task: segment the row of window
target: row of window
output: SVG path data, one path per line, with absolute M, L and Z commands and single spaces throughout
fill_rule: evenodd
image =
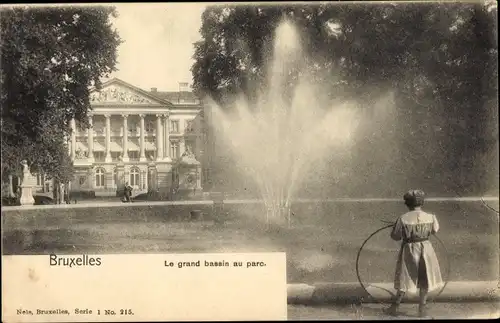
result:
M 173 159 L 179 158 L 181 154 L 180 147 L 178 142 L 171 142 L 170 147 L 170 153 L 169 157 Z M 105 161 L 106 153 L 102 151 L 94 151 L 93 156 L 96 161 Z M 140 160 L 140 151 L 128 151 L 128 158 L 131 160 Z M 145 157 L 152 160 L 156 159 L 157 155 L 157 150 L 145 150 Z M 110 152 L 112 161 L 118 161 L 123 152 Z M 192 143 L 186 142 L 186 150 L 194 152 L 195 145 Z
M 133 122 L 128 122 L 128 135 L 135 135 L 140 132 L 138 123 Z M 105 127 L 104 123 L 96 122 L 93 127 L 95 134 L 100 135 L 105 135 Z M 170 125 L 169 132 L 175 134 L 180 133 L 179 128 L 179 120 L 170 120 Z M 156 133 L 156 126 L 154 121 L 149 121 L 145 123 L 145 133 Z M 194 124 L 193 120 L 186 121 L 185 132 L 194 132 Z M 121 131 L 120 134 L 121 136 Z
M 140 173 L 140 169 L 136 167 L 132 167 L 127 178 L 129 185 L 136 189 L 141 187 Z M 95 170 L 95 179 L 94 188 L 106 188 L 106 170 L 100 167 Z M 41 186 L 45 184 L 48 191 L 49 189 L 49 183 L 44 183 L 45 179 L 43 174 L 37 174 L 37 186 Z M 116 183 L 118 183 L 118 176 L 116 168 L 113 169 L 112 184 L 113 187 L 116 187 Z M 87 178 L 86 176 L 79 176 L 79 185 L 81 186 L 85 185 Z M 208 177 L 208 170 L 205 170 L 204 174 Z M 145 176 L 149 176 L 148 172 L 145 172 Z M 148 178 L 145 178 L 143 182 L 147 182 Z M 142 183 L 143 188 L 146 183 Z
M 129 184 L 133 187 L 139 187 L 140 183 L 140 170 L 134 166 L 130 171 L 129 178 Z M 97 168 L 95 171 L 95 186 L 99 188 L 105 187 L 105 176 L 106 172 L 104 168 Z M 49 185 L 49 183 L 45 183 L 45 176 L 42 174 L 37 174 L 36 177 L 37 186 Z M 117 172 L 115 168 L 113 171 L 113 186 L 117 181 Z M 80 177 L 79 184 L 84 186 L 86 179 L 86 177 Z
M 135 188 L 140 188 L 140 169 L 133 167 L 130 171 L 128 181 L 129 185 Z M 106 171 L 102 168 L 97 168 L 95 172 L 95 181 L 94 186 L 97 188 L 103 188 L 106 186 L 105 177 Z M 114 168 L 113 173 L 113 186 L 115 186 L 118 181 L 117 171 Z M 85 182 L 85 177 L 80 177 L 80 185 L 83 185 Z

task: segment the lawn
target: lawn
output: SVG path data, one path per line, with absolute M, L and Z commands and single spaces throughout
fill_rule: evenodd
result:
M 266 231 L 264 211 L 261 204 L 250 203 L 240 204 L 227 204 L 228 219 L 224 226 L 216 226 L 211 218 L 211 205 L 186 205 L 164 206 L 142 204 L 118 205 L 112 207 L 44 208 L 35 210 L 11 211 L 2 210 L 3 253 L 8 254 L 151 253 L 204 252 L 248 252 L 285 251 L 287 255 L 287 274 L 289 282 L 342 281 L 356 281 L 355 266 L 357 251 L 365 239 L 374 231 L 386 225 L 380 220 L 393 220 L 406 209 L 401 202 L 309 202 L 292 204 L 293 224 L 291 228 L 277 226 L 271 231 Z M 446 249 L 434 238 L 433 241 L 445 273 L 450 265 L 451 280 L 497 280 L 499 271 L 498 242 L 499 234 L 498 215 L 482 206 L 480 202 L 427 202 L 426 210 L 436 214 L 441 224 L 440 238 Z M 368 282 L 392 281 L 393 268 L 399 245 L 388 238 L 388 229 L 374 236 L 364 248 L 360 260 L 360 269 L 363 279 Z M 192 209 L 202 210 L 205 216 L 202 220 L 186 221 Z M 498 201 L 492 206 L 498 208 Z

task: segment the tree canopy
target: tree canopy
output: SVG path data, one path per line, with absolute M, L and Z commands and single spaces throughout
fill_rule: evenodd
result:
M 274 36 L 274 30 L 285 16 L 298 27 L 305 52 L 305 65 L 332 98 L 338 97 L 353 98 L 370 108 L 374 98 L 386 91 L 395 92 L 396 120 L 390 125 L 366 127 L 364 139 L 357 144 L 356 172 L 351 179 L 358 178 L 360 186 L 372 187 L 380 182 L 382 164 L 388 169 L 385 175 L 400 179 L 399 187 L 411 182 L 425 184 L 429 177 L 435 177 L 433 184 L 447 183 L 452 189 L 482 191 L 492 185 L 498 188 L 497 179 L 498 125 L 497 81 L 498 75 L 497 12 L 495 3 L 393 3 L 354 4 L 328 3 L 313 5 L 211 6 L 203 13 L 201 30 L 202 40 L 195 44 L 195 62 L 192 68 L 195 91 L 201 96 L 209 96 L 224 107 L 234 92 L 243 92 L 251 99 L 266 82 L 265 70 Z M 399 158 L 380 152 L 381 144 L 395 139 L 399 150 Z
M 84 127 L 88 127 L 88 113 L 91 109 L 89 98 L 89 89 L 93 86 L 100 88 L 100 79 L 115 70 L 117 51 L 117 47 L 121 41 L 117 33 L 112 27 L 110 18 L 116 16 L 115 8 L 102 6 L 88 7 L 58 7 L 36 8 L 23 7 L 5 8 L 0 11 L 1 67 L 0 72 L 2 127 L 2 175 L 17 174 L 21 171 L 20 161 L 26 158 L 33 172 L 43 172 L 49 177 L 64 181 L 71 179 L 73 168 L 68 152 L 67 139 L 71 134 L 70 122 L 72 118 Z

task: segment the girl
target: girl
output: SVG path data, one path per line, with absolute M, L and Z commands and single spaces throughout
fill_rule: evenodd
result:
M 409 211 L 399 217 L 395 223 L 391 233 L 391 239 L 398 241 L 402 241 L 396 267 L 394 287 L 397 291 L 396 300 L 389 309 L 389 314 L 396 316 L 402 299 L 407 292 L 416 293 L 418 288 L 420 297 L 419 308 L 419 317 L 427 317 L 426 304 L 428 292 L 440 289 L 443 285 L 439 263 L 433 247 L 429 239 L 430 235 L 439 231 L 439 224 L 435 215 L 427 213 L 421 209 L 424 203 L 425 192 L 418 190 L 410 190 L 403 197 L 406 206 L 408 207 Z

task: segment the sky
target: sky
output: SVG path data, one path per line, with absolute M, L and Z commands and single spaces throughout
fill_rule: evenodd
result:
M 190 69 L 193 63 L 194 48 L 193 43 L 201 39 L 199 32 L 201 25 L 201 16 L 208 3 L 172 3 L 168 4 L 162 3 L 125 4 L 114 3 L 119 15 L 111 21 L 124 42 L 118 47 L 118 71 L 111 73 L 110 78 L 115 77 L 145 90 L 155 87 L 160 91 L 178 91 L 180 82 L 187 82 L 192 85 L 192 75 Z

